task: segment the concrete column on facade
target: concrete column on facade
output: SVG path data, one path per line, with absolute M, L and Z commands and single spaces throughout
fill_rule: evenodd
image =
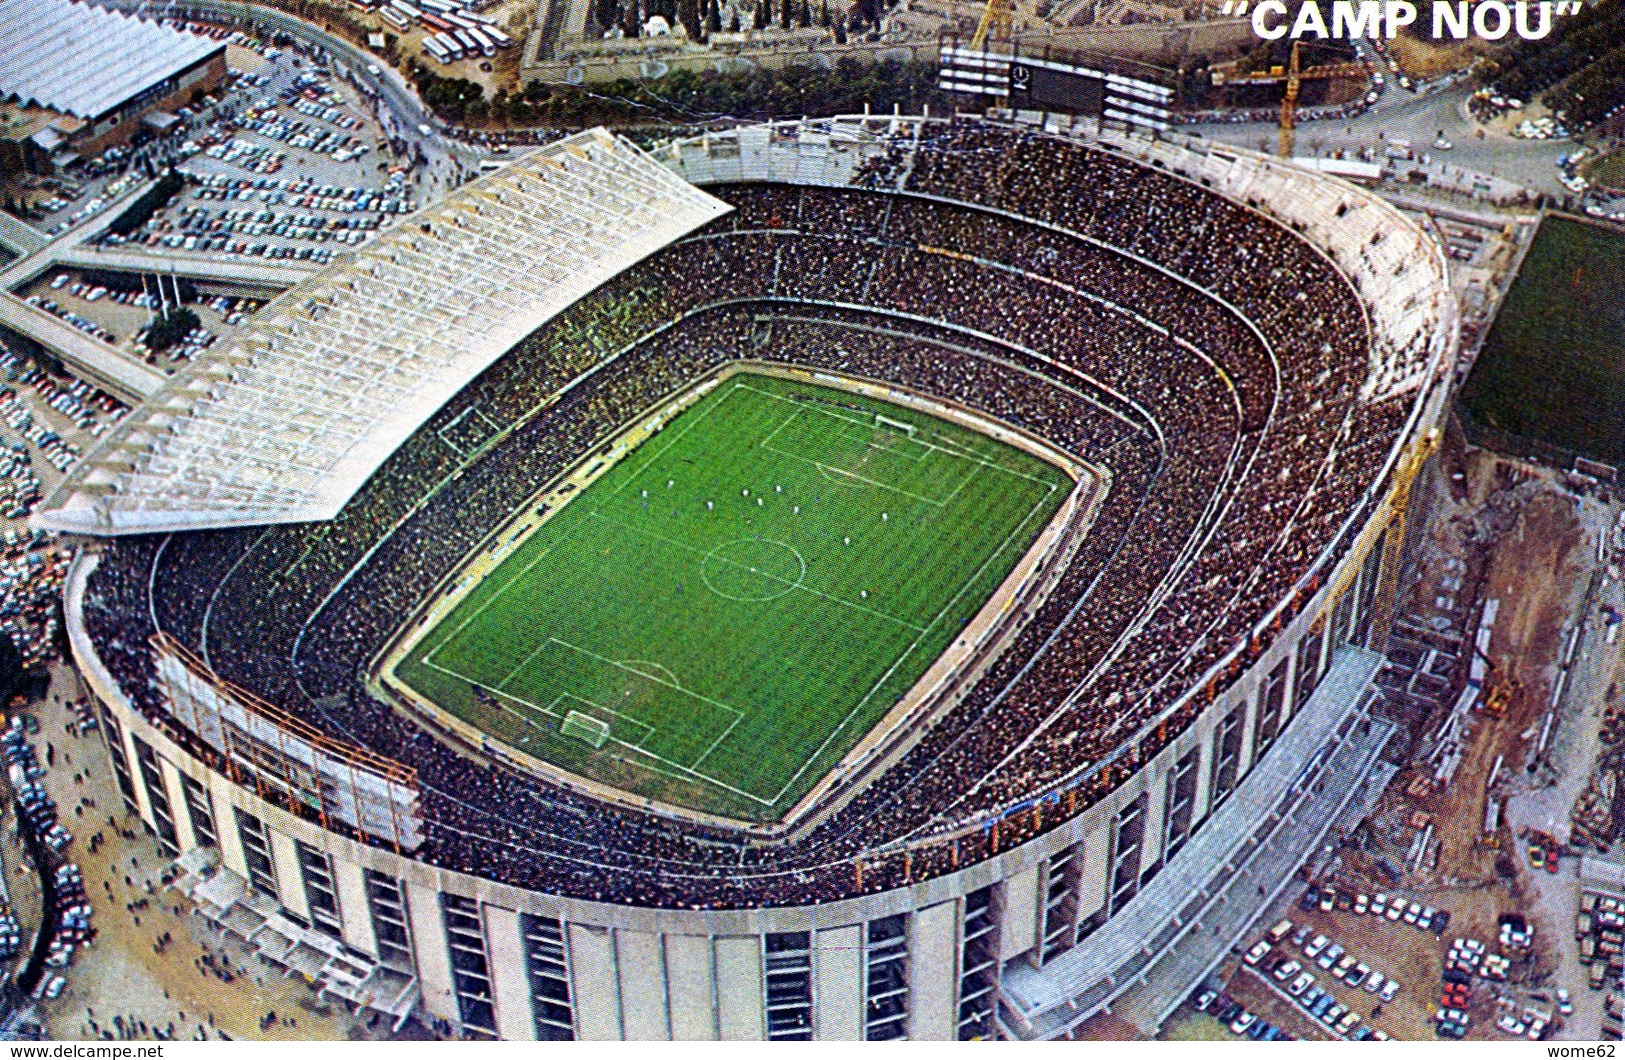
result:
M 363 869 L 342 857 L 331 857 L 330 864 L 339 909 L 344 943 L 355 949 L 375 957 L 379 954 L 374 933 L 370 905 L 367 898 Z
M 611 929 L 572 923 L 568 925 L 572 998 L 579 1037 L 583 1040 L 622 1040 L 623 1034 L 615 939 Z
M 482 910 L 488 965 L 492 986 L 497 1032 L 503 1040 L 528 1041 L 536 1039 L 528 971 L 525 959 L 518 912 L 498 906 L 485 905 Z
M 666 935 L 665 940 L 665 974 L 669 998 L 671 1035 L 674 1040 L 715 1040 L 718 1036 L 718 1022 L 715 974 L 715 956 L 711 937 L 696 935 Z
M 1172 763 L 1165 760 L 1159 764 L 1147 767 L 1143 775 L 1146 793 L 1145 824 L 1142 841 L 1142 866 L 1149 866 L 1162 859 L 1168 809 L 1168 777 Z
M 236 820 L 235 808 L 231 801 L 230 781 L 216 774 L 210 774 L 208 788 L 215 815 L 216 828 L 220 844 L 221 862 L 224 868 L 246 881 L 249 877 L 247 865 Z M 218 787 L 222 793 L 217 798 L 215 793 Z
M 864 1036 L 864 971 L 865 941 L 863 925 L 852 925 L 816 931 L 813 935 L 815 987 L 814 1036 L 821 1040 L 861 1040 Z
M 293 839 L 273 828 L 267 828 L 270 849 L 275 869 L 280 902 L 288 911 L 308 921 L 311 916 L 304 886 L 303 874 Z
M 617 929 L 615 933 L 616 962 L 620 977 L 623 1037 L 631 1041 L 663 1041 L 671 1038 L 665 977 L 665 960 L 662 936 L 652 932 Z
M 169 802 L 178 845 L 182 854 L 200 845 L 192 824 L 190 809 L 177 768 L 161 755 L 157 759 L 167 798 Z
M 1249 689 L 1246 693 L 1247 703 L 1243 719 L 1243 739 L 1240 758 L 1238 777 L 1243 778 L 1249 774 L 1257 760 L 1257 745 L 1261 718 L 1262 702 L 1261 689 L 1249 685 Z
M 1046 863 L 1040 862 L 1007 878 L 1005 882 L 1001 930 L 1001 960 L 1008 960 L 1034 949 L 1037 944 L 1041 913 L 1041 877 Z
M 910 1014 L 909 1038 L 921 1041 L 953 1040 L 957 1033 L 957 1004 L 958 998 L 960 918 L 961 900 L 955 899 L 932 906 L 913 914 L 909 936 Z
M 402 889 L 412 928 L 412 942 L 422 1004 L 428 1014 L 460 1025 L 461 1018 L 451 973 L 451 962 L 437 889 L 403 881 Z
M 1083 863 L 1080 876 L 1077 910 L 1079 921 L 1096 913 L 1105 905 L 1111 872 L 1112 832 L 1114 815 L 1104 815 L 1083 840 Z
M 765 1000 L 763 981 L 763 959 L 761 938 L 755 936 L 733 937 L 715 938 L 715 975 L 720 1036 L 724 1040 L 764 1040 L 766 1035 Z
M 1197 735 L 1200 751 L 1198 763 L 1197 784 L 1193 803 L 1192 832 L 1206 818 L 1211 809 L 1212 787 L 1214 764 L 1217 754 L 1216 740 L 1218 712 L 1210 709 L 1197 721 Z

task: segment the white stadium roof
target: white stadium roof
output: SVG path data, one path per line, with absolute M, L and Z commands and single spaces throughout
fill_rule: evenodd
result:
M 226 47 L 222 43 L 119 12 L 66 0 L 0 0 L 0 99 L 14 97 L 24 104 L 40 106 L 86 119 L 96 119 L 151 86 L 190 67 Z
M 331 519 L 391 453 L 454 394 L 531 332 L 611 277 L 730 209 L 606 131 L 591 130 L 539 149 L 410 217 L 360 251 L 291 289 L 258 314 L 242 336 L 205 354 L 130 415 L 79 463 L 34 517 L 41 527 L 88 534 L 146 533 Z

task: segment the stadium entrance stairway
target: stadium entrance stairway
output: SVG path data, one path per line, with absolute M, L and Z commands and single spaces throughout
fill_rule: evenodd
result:
M 214 927 L 236 936 L 254 948 L 260 958 L 292 975 L 297 973 L 322 996 L 334 996 L 353 1006 L 369 1008 L 390 1017 L 397 1032 L 412 1014 L 420 997 L 417 977 L 378 962 L 290 918 L 276 901 L 253 891 L 243 879 L 217 865 L 217 855 L 209 848 L 199 846 L 175 861 L 176 877 L 171 886 L 195 903 L 195 911 Z

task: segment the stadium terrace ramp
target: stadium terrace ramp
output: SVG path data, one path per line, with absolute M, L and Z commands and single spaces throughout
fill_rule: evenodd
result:
M 1283 881 L 1313 848 L 1376 759 L 1369 732 L 1357 736 L 1357 712 L 1383 657 L 1362 648 L 1341 648 L 1320 686 L 1280 739 L 1280 746 L 1235 792 L 1175 860 L 1093 936 L 1039 968 L 1012 961 L 1003 978 L 1003 1023 L 1015 1038 L 1048 1038 L 1075 1026 L 1140 987 L 1132 1015 L 1153 1025 L 1166 1015 L 1166 1000 L 1180 1001 L 1265 907 L 1265 897 L 1250 894 L 1257 881 Z M 1317 783 L 1335 788 L 1309 797 Z M 1251 872 L 1260 857 L 1263 871 Z M 1161 928 L 1149 939 L 1147 928 Z M 1164 989 L 1146 991 L 1152 982 Z M 1240 894 L 1230 893 L 1239 879 Z
M 325 269 L 271 302 L 237 340 L 216 349 L 173 378 L 82 461 L 35 515 L 36 526 L 60 531 L 112 535 L 327 520 L 333 517 L 391 453 L 446 401 L 523 338 L 617 273 L 731 209 L 726 204 L 690 185 L 625 141 L 600 129 L 584 132 L 530 153 L 406 220 L 353 257 Z

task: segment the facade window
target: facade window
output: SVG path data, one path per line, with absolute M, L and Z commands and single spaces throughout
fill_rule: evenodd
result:
M 280 899 L 274 862 L 271 853 L 268 834 L 262 820 L 249 813 L 237 808 L 236 815 L 238 831 L 251 886 L 256 892 L 273 899 Z
M 399 971 L 412 972 L 415 968 L 412 952 L 410 923 L 399 881 L 391 877 L 370 869 L 363 869 L 363 877 L 379 959 L 382 963 Z
M 139 770 L 153 815 L 156 832 L 161 847 L 168 856 L 173 857 L 179 855 L 179 843 L 170 802 L 156 754 L 148 744 L 139 737 L 133 737 Z
M 444 925 L 461 1021 L 465 1027 L 485 1035 L 494 1035 L 496 1030 L 492 987 L 480 908 L 476 901 L 448 893 L 441 896 Z
M 1214 748 L 1213 776 L 1210 800 L 1210 811 L 1219 807 L 1235 789 L 1239 780 L 1244 727 L 1245 705 L 1236 708 L 1222 720 L 1215 735 Z
M 1326 653 L 1323 649 L 1332 634 L 1329 626 L 1319 634 L 1308 635 L 1300 642 L 1296 650 L 1297 668 L 1295 695 L 1296 706 L 1299 710 L 1313 693 L 1323 672 L 1323 659 Z
M 957 1036 L 959 1040 L 991 1040 L 995 1035 L 995 1008 L 1000 969 L 999 960 L 1000 941 L 998 891 L 997 885 L 989 885 L 966 896 L 960 952 L 960 974 Z
M 1108 917 L 1116 913 L 1136 895 L 1141 884 L 1141 870 L 1148 799 L 1143 793 L 1119 811 L 1114 823 L 1111 866 L 1108 894 Z
M 139 814 L 139 804 L 122 738 L 122 730 L 113 714 L 104 704 L 99 704 L 103 734 L 113 767 L 117 787 L 128 811 L 133 814 Z
M 812 1037 L 812 958 L 809 932 L 770 933 L 766 938 L 764 953 L 764 986 L 768 1040 L 810 1041 Z
M 299 841 L 295 841 L 312 927 L 334 938 L 342 938 L 342 924 L 332 872 L 330 859 L 326 853 Z
M 212 805 L 208 792 L 198 781 L 185 774 L 180 774 L 180 780 L 191 826 L 194 835 L 200 845 L 213 848 L 219 845 Z
M 899 914 L 872 921 L 867 925 L 865 1036 L 867 1040 L 894 1040 L 906 1037 L 909 1008 L 909 970 L 906 916 Z
M 1075 845 L 1058 851 L 1050 857 L 1046 867 L 1044 928 L 1042 961 L 1046 962 L 1070 948 L 1074 942 L 1073 928 L 1077 911 L 1077 899 L 1083 856 L 1081 848 Z
M 1167 776 L 1164 825 L 1163 860 L 1171 860 L 1187 842 L 1191 834 L 1198 785 L 1199 749 L 1193 749 L 1177 759 Z
M 520 926 L 526 957 L 536 1035 L 539 1041 L 565 1041 L 574 1039 L 573 1008 L 568 967 L 567 945 L 562 922 L 558 918 L 521 915 Z

